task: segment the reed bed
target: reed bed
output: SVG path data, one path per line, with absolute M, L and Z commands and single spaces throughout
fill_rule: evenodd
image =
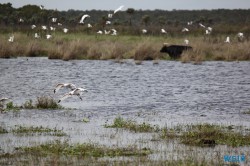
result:
M 184 37 L 189 39 L 190 43 L 189 45 L 193 47 L 193 50 L 184 52 L 179 60 L 183 62 L 199 62 L 211 60 L 218 60 L 229 61 L 240 60 L 238 61 L 246 60 L 250 60 L 250 52 L 249 48 L 250 42 L 247 40 L 239 42 L 236 37 L 232 39 L 232 43 L 225 43 L 224 40 L 226 36 L 220 35 L 202 36 L 204 35 L 197 36 L 191 35 L 173 37 L 169 36 L 128 36 L 87 35 L 82 33 L 74 34 L 68 34 L 56 33 L 53 38 L 49 40 L 43 38 L 37 39 L 20 32 L 15 34 L 15 39 L 13 43 L 8 42 L 8 35 L 4 34 L 0 34 L 0 58 L 9 58 L 21 56 L 33 57 L 36 56 L 46 56 L 50 59 L 60 59 L 64 60 L 79 59 L 94 59 L 98 60 L 117 59 L 134 59 L 138 61 L 146 60 L 169 59 L 168 54 L 159 52 L 164 42 L 165 43 L 185 45 L 183 43 Z

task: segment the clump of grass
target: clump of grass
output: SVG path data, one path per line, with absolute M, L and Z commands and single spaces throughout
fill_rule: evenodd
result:
M 79 59 L 86 59 L 83 57 L 86 57 L 88 50 L 89 49 L 86 43 L 82 42 L 81 43 L 78 39 L 77 41 L 71 41 L 67 47 L 68 48 L 64 51 L 62 59 L 64 60 Z
M 135 122 L 131 120 L 126 120 L 121 117 L 117 117 L 116 119 L 115 117 L 113 124 L 109 125 L 105 125 L 105 127 L 110 128 L 122 128 L 127 129 L 131 131 L 138 132 L 154 132 L 159 130 L 159 127 L 157 126 L 153 126 L 147 123 L 143 122 L 142 124 L 138 124 Z
M 56 102 L 58 101 L 55 101 L 52 97 L 46 96 L 40 96 L 42 97 L 37 97 L 37 102 L 36 100 L 35 108 L 42 109 L 59 109 L 63 108 Z
M 33 101 L 31 99 L 27 101 L 23 104 L 23 108 L 28 109 L 33 109 L 36 107 L 33 105 Z
M 126 156 L 144 156 L 150 154 L 151 152 L 149 148 L 138 149 L 134 147 L 120 148 L 111 148 L 88 143 L 71 145 L 66 141 L 62 142 L 57 140 L 53 142 L 32 147 L 23 147 L 17 148 L 20 152 L 20 150 L 24 152 L 24 153 L 35 154 L 48 155 L 52 155 L 50 154 L 61 156 L 59 155 L 71 156 L 75 156 L 88 157 L 86 156 L 95 157 L 102 157 L 109 156 L 107 157 Z
M 4 128 L 1 126 L 0 127 L 0 134 L 4 134 L 9 132 Z
M 160 51 L 154 49 L 152 45 L 149 43 L 140 43 L 142 44 L 138 44 L 137 48 L 134 49 L 136 49 L 134 55 L 134 59 L 137 60 L 152 60 L 156 59 L 156 53 Z
M 183 127 L 176 131 L 172 129 L 166 129 L 162 130 L 161 137 L 162 138 L 167 138 L 171 139 L 175 138 L 179 138 L 181 142 L 187 145 L 202 146 L 213 146 L 217 144 L 234 146 L 235 147 L 239 146 L 250 145 L 250 133 L 246 134 L 240 133 L 236 131 L 233 131 L 231 126 L 225 127 L 227 126 L 222 126 L 210 124 L 199 124 L 195 125 L 188 125 Z
M 26 51 L 25 55 L 31 57 L 36 57 L 43 56 L 47 54 L 46 51 L 47 50 L 44 50 L 42 46 L 37 42 L 32 42 L 28 43 L 26 47 Z
M 243 114 L 250 114 L 250 109 L 248 109 L 248 110 L 243 112 Z
M 21 109 L 19 107 L 14 105 L 12 101 L 6 104 L 6 108 L 5 111 L 14 110 L 14 111 L 18 111 Z
M 53 136 L 65 136 L 68 135 L 61 130 L 55 129 L 57 128 L 52 129 L 45 127 L 42 126 L 34 127 L 35 126 L 27 127 L 17 125 L 13 130 L 12 128 L 12 132 L 18 134 L 26 134 L 41 133 L 39 134 L 44 133 L 46 133 Z

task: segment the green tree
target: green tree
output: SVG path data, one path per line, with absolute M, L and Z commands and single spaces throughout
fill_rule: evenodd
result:
M 148 15 L 144 15 L 142 18 L 142 20 L 146 27 L 149 23 L 150 21 L 150 16 Z
M 133 13 L 134 15 L 135 9 L 131 8 L 128 8 L 126 11 L 126 13 L 128 13 L 130 17 L 129 18 L 129 24 L 131 27 L 132 24 L 132 20 L 131 22 L 132 17 Z

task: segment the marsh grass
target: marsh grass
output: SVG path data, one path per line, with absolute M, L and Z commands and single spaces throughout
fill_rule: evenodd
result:
M 90 157 L 107 157 L 128 156 L 145 156 L 152 153 L 150 149 L 146 148 L 138 149 L 135 147 L 128 147 L 124 148 L 114 147 L 107 147 L 95 144 L 88 143 L 80 144 L 74 144 L 72 145 L 67 142 L 69 141 L 64 141 L 62 142 L 57 140 L 50 143 L 43 144 L 38 146 L 28 147 L 22 147 L 16 148 L 20 151 L 26 154 L 34 154 L 39 155 L 37 154 L 44 155 L 60 155 L 69 156 Z
M 27 127 L 16 125 L 14 129 L 11 130 L 12 133 L 19 134 L 26 134 L 31 135 L 35 133 L 38 134 L 44 134 L 48 135 L 61 137 L 62 136 L 67 136 L 67 134 L 61 130 L 54 128 L 53 129 L 41 126 L 34 127 L 36 126 Z
M 0 126 L 0 134 L 4 134 L 9 132 L 4 128 L 5 127 Z
M 235 147 L 244 146 L 249 146 L 250 144 L 250 133 L 246 133 L 233 130 L 234 128 L 231 126 L 223 126 L 211 124 L 196 124 L 198 125 L 193 125 L 179 126 L 179 130 L 164 128 L 161 133 L 161 138 L 166 139 L 172 139 L 177 138 L 183 143 L 187 145 L 202 146 L 214 146 L 218 144 L 223 145 L 227 145 Z
M 15 41 L 11 43 L 7 41 L 7 35 L 1 33 L 0 35 L 4 37 L 0 39 L 0 58 L 10 58 L 20 56 L 48 56 L 49 59 L 61 59 L 65 60 L 78 59 L 95 59 L 99 60 L 114 59 L 132 59 L 139 60 L 170 59 L 167 53 L 159 53 L 163 43 L 177 44 L 182 45 L 183 43 L 183 36 L 168 36 L 167 38 L 162 36 L 132 36 L 128 35 L 112 36 L 100 36 L 84 34 L 85 33 L 68 34 L 56 33 L 51 40 L 42 39 L 37 40 L 23 33 L 19 32 L 15 34 Z M 198 64 L 203 61 L 212 60 L 222 60 L 226 61 L 241 60 L 250 60 L 250 53 L 249 46 L 250 41 L 239 42 L 236 40 L 228 44 L 223 42 L 226 36 L 222 35 L 215 35 L 208 37 L 193 35 L 192 34 L 185 36 L 190 40 L 190 44 L 193 48 L 193 51 L 188 51 L 186 56 L 184 54 L 180 60 L 183 62 L 191 62 Z
M 126 120 L 119 116 L 120 117 L 115 118 L 113 124 L 109 125 L 105 124 L 104 126 L 107 128 L 121 128 L 129 130 L 135 132 L 155 132 L 159 130 L 159 127 L 155 125 L 156 126 L 153 126 L 147 123 L 143 122 L 142 124 L 138 124 L 135 122 L 131 120 Z
M 62 109 L 62 107 L 56 102 L 58 101 L 55 101 L 52 97 L 48 96 L 40 96 L 42 97 L 37 97 L 37 100 L 35 104 L 35 108 L 42 109 Z

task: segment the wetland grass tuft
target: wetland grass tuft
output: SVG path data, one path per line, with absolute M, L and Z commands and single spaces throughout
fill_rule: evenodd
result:
M 124 148 L 116 147 L 107 147 L 99 145 L 89 143 L 79 144 L 74 144 L 72 145 L 68 143 L 68 141 L 61 142 L 61 141 L 56 140 L 56 141 L 49 143 L 43 144 L 38 146 L 30 147 L 22 147 L 16 148 L 20 151 L 27 154 L 54 155 L 74 156 L 85 157 L 107 157 L 128 156 L 145 156 L 152 153 L 150 149 L 146 148 L 138 149 L 135 147 L 128 147 Z
M 42 109 L 62 109 L 62 107 L 56 102 L 58 101 L 55 101 L 52 97 L 46 96 L 40 96 L 42 97 L 37 97 L 37 102 L 36 100 L 35 108 Z
M 157 126 L 153 126 L 147 123 L 143 122 L 142 124 L 138 124 L 135 122 L 131 120 L 126 120 L 121 117 L 117 117 L 116 119 L 115 117 L 113 124 L 109 125 L 105 125 L 105 127 L 110 128 L 122 128 L 127 129 L 131 131 L 138 132 L 154 132 L 159 130 L 159 127 Z

